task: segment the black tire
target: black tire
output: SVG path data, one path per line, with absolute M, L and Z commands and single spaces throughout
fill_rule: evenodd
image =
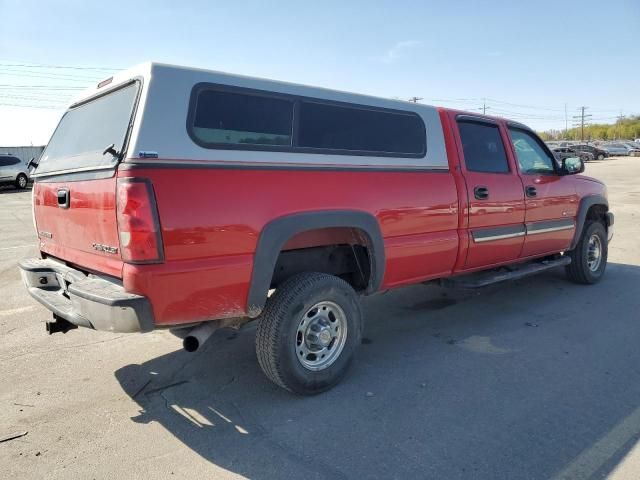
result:
M 18 189 L 24 189 L 26 188 L 28 183 L 28 179 L 26 175 L 22 173 L 19 173 L 17 177 L 15 183 L 15 187 Z
M 301 395 L 314 395 L 325 391 L 336 385 L 346 373 L 351 363 L 355 350 L 361 341 L 362 331 L 362 314 L 357 294 L 349 284 L 340 278 L 322 273 L 304 273 L 292 277 L 279 286 L 268 300 L 264 310 L 258 320 L 256 336 L 256 354 L 262 370 L 271 381 L 283 388 Z M 344 315 L 342 322 L 346 322 L 345 339 L 341 350 L 330 365 L 316 371 L 308 369 L 298 357 L 298 342 L 301 337 L 298 332 L 302 325 L 308 312 L 321 302 L 329 302 L 338 305 Z
M 605 157 L 604 154 L 599 154 L 597 158 L 599 159 L 597 160 L 604 160 Z
M 600 281 L 604 274 L 606 267 L 608 254 L 607 233 L 603 223 L 598 221 L 588 220 L 585 224 L 582 234 L 574 250 L 568 253 L 572 261 L 566 268 L 566 272 L 569 279 L 575 283 L 584 284 L 594 284 Z M 593 236 L 597 236 L 599 240 L 600 250 L 600 261 L 597 268 L 590 268 L 590 243 Z

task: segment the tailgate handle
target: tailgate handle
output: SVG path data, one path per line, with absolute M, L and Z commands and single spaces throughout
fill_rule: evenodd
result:
M 59 189 L 57 192 L 57 199 L 58 207 L 63 208 L 69 208 L 70 204 L 70 195 L 69 190 L 65 188 L 66 189 Z

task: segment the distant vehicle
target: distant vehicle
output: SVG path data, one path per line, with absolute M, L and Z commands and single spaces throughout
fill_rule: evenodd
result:
M 582 152 L 586 152 L 592 154 L 596 159 L 601 160 L 608 157 L 609 153 L 605 150 L 591 145 L 583 144 L 579 144 L 571 146 L 572 149 L 578 151 Z
M 29 173 L 26 165 L 18 158 L 12 155 L 0 154 L 0 185 L 12 184 L 19 189 L 23 189 L 27 187 L 29 177 Z
M 553 149 L 563 147 L 570 147 L 571 145 L 572 144 L 566 141 L 547 141 L 549 142 L 545 142 L 548 147 L 553 150 Z
M 588 152 L 575 150 L 572 145 L 572 147 L 559 147 L 552 150 L 557 159 L 560 161 L 567 158 L 571 158 L 578 157 L 584 162 L 594 160 L 594 155 Z
M 624 145 L 625 144 L 619 143 L 610 143 L 608 144 L 604 144 L 599 147 L 608 152 L 610 156 L 629 156 L 629 148 Z
M 640 144 L 636 144 L 635 142 L 628 141 L 630 142 L 624 142 L 623 145 L 627 148 L 629 156 L 640 156 Z

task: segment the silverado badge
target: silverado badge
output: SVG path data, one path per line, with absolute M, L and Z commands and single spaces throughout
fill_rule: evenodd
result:
M 93 243 L 92 246 L 95 250 L 102 252 L 114 254 L 118 253 L 118 249 L 119 248 L 106 245 L 95 243 Z

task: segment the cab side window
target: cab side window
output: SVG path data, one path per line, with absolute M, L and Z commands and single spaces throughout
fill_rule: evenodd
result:
M 467 170 L 475 172 L 494 173 L 509 173 L 509 168 L 504 146 L 498 126 L 492 124 L 468 121 L 458 121 L 458 127 L 462 143 L 465 163 Z
M 528 132 L 522 130 L 509 128 L 509 131 L 514 148 L 521 173 L 526 174 L 555 174 L 554 160 L 541 145 L 539 140 Z

